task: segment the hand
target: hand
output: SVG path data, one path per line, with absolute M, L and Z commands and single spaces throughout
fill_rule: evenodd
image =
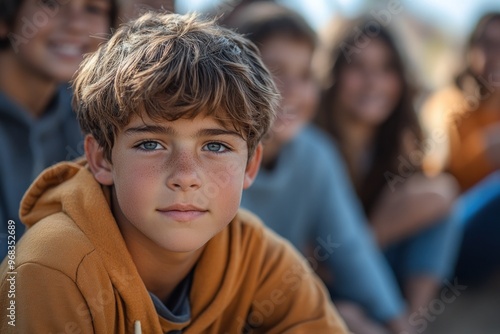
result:
M 392 332 L 390 333 L 399 334 L 416 334 L 417 332 L 409 323 L 407 319 L 407 314 L 404 314 L 406 315 L 392 320 L 387 324 L 388 329 Z

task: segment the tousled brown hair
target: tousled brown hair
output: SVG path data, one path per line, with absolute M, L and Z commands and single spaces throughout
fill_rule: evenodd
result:
M 134 115 L 141 117 L 146 115 L 152 119 L 173 121 L 180 118 L 192 119 L 200 114 L 213 116 L 225 125 L 233 126 L 247 141 L 249 156 L 270 127 L 277 107 L 279 96 L 270 74 L 261 61 L 255 45 L 231 30 L 217 26 L 213 20 L 204 19 L 195 14 L 184 15 L 149 12 L 137 19 L 121 26 L 107 43 L 101 46 L 99 50 L 85 59 L 80 68 L 73 83 L 74 90 L 73 105 L 83 131 L 94 136 L 103 149 L 107 159 L 111 161 L 111 152 L 117 133 L 126 126 Z

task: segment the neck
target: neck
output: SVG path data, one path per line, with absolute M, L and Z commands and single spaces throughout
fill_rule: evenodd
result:
M 342 126 L 339 127 L 341 141 L 346 159 L 351 168 L 354 168 L 353 174 L 356 178 L 360 177 L 359 172 L 360 174 L 359 168 L 362 162 L 363 156 L 371 150 L 375 134 L 375 128 L 365 123 L 350 119 L 345 119 L 341 122 Z
M 4 92 L 7 96 L 29 112 L 33 117 L 37 118 L 41 116 L 55 93 L 57 88 L 57 81 L 49 79 L 33 72 L 18 60 L 19 59 L 12 50 L 0 52 L 0 91 Z
M 175 253 L 167 251 L 159 247 L 151 247 L 151 241 L 147 240 L 147 244 L 142 240 L 137 238 L 137 234 L 132 238 L 126 237 L 127 233 L 121 228 L 128 249 L 137 268 L 138 272 L 148 291 L 154 294 L 165 303 L 179 284 L 189 273 L 193 269 L 203 250 L 203 248 L 197 250 L 193 252 L 179 253 Z
M 167 302 L 172 293 L 178 285 L 188 274 L 192 270 L 204 249 L 204 247 L 192 252 L 173 252 L 166 250 L 153 242 L 128 221 L 119 208 L 116 207 L 117 200 L 114 190 L 112 193 L 112 208 L 119 228 L 129 252 L 141 278 L 145 285 L 148 291 L 154 294 L 164 302 Z

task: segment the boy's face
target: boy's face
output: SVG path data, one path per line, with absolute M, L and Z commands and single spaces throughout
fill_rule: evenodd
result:
M 231 221 L 239 208 L 242 190 L 251 184 L 259 168 L 261 151 L 261 145 L 248 161 L 247 141 L 234 130 L 224 127 L 213 118 L 200 115 L 193 119 L 180 119 L 172 122 L 166 121 L 157 122 L 147 118 L 134 117 L 128 125 L 117 135 L 112 152 L 112 163 L 108 162 L 102 158 L 102 149 L 97 150 L 91 136 L 86 137 L 86 151 L 90 166 L 96 178 L 101 184 L 113 185 L 113 212 L 125 239 L 143 240 L 148 245 L 172 252 L 191 252 L 200 248 Z
M 265 40 L 260 49 L 263 61 L 270 70 L 273 75 L 274 80 L 282 96 L 280 107 L 277 117 L 272 129 L 272 139 L 265 145 L 282 145 L 293 139 L 306 123 L 310 120 L 314 113 L 318 100 L 318 90 L 311 73 L 311 62 L 313 54 L 313 50 L 309 44 L 303 41 L 284 36 L 275 36 Z
M 15 24 L 10 33 L 11 48 L 19 62 L 29 70 L 52 80 L 61 81 L 68 81 L 74 74 L 83 58 L 83 54 L 95 51 L 99 44 L 103 41 L 104 35 L 110 32 L 110 22 L 111 0 L 73 0 L 69 1 L 41 0 L 25 0 L 18 13 Z

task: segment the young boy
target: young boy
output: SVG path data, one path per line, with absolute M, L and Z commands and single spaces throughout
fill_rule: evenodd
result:
M 83 153 L 83 138 L 71 106 L 71 93 L 66 84 L 74 74 L 83 58 L 83 54 L 95 51 L 104 38 L 108 36 L 116 18 L 116 0 L 54 0 L 50 1 L 30 0 L 0 0 L 0 201 L 0 260 L 4 259 L 7 249 L 8 220 L 19 221 L 19 204 L 23 195 L 33 181 L 43 169 L 59 161 L 74 159 Z M 22 235 L 24 228 L 19 224 L 15 231 L 18 238 Z
M 273 74 L 282 97 L 277 120 L 271 130 L 271 136 L 264 141 L 263 167 L 252 186 L 243 193 L 242 206 L 258 214 L 270 228 L 290 241 L 307 256 L 310 263 L 323 277 L 328 284 L 334 297 L 353 302 L 362 307 L 370 317 L 366 316 L 350 303 L 338 304 L 339 309 L 351 331 L 358 333 L 380 333 L 386 331 L 369 317 L 376 319 L 398 333 L 405 328 L 404 302 L 390 268 L 374 242 L 367 227 L 362 211 L 351 185 L 341 157 L 329 139 L 308 123 L 314 114 L 317 102 L 317 93 L 311 71 L 311 62 L 316 42 L 315 33 L 300 15 L 279 5 L 267 3 L 257 3 L 241 7 L 237 13 L 229 16 L 228 23 L 249 38 L 259 47 L 263 61 Z
M 278 96 L 270 75 L 261 62 L 256 47 L 241 36 L 191 15 L 184 16 L 149 13 L 119 28 L 108 43 L 84 61 L 74 82 L 74 106 L 84 133 L 86 160 L 59 164 L 45 171 L 30 188 L 23 199 L 21 211 L 22 220 L 29 228 L 17 246 L 15 259 L 1 263 L 0 308 L 4 310 L 14 304 L 12 318 L 2 317 L 0 332 L 45 333 L 133 333 L 141 328 L 143 333 L 346 333 L 345 329 L 319 280 L 292 247 L 267 229 L 250 213 L 238 211 L 242 190 L 251 184 L 257 173 L 262 155 L 260 140 L 270 126 Z M 14 283 L 15 299 L 9 295 Z

